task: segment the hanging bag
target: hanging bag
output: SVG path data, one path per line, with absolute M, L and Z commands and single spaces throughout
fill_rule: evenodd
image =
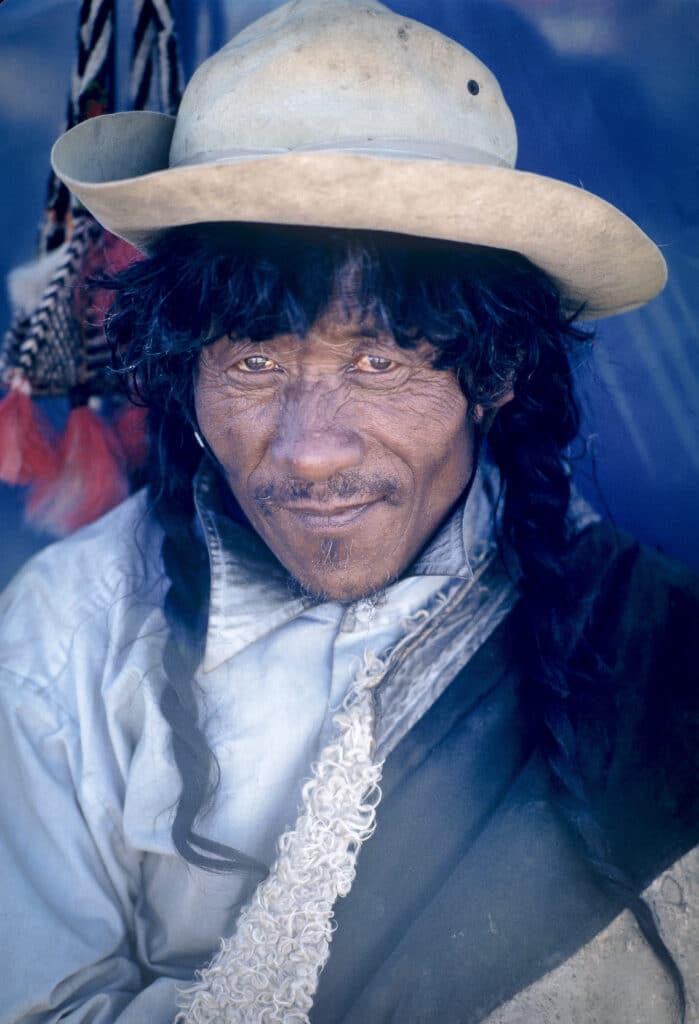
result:
M 104 291 L 90 286 L 89 281 L 117 271 L 141 255 L 136 250 L 101 227 L 56 177 L 51 173 L 37 259 L 14 270 L 7 279 L 14 316 L 0 348 L 0 385 L 8 390 L 0 405 L 0 480 L 11 485 L 29 485 L 25 517 L 30 524 L 54 535 L 63 535 L 105 513 L 127 495 L 147 452 L 144 411 L 124 400 L 121 384 L 110 370 L 110 354 L 103 327 L 110 296 Z M 116 0 L 83 0 L 79 13 L 78 50 L 68 105 L 67 128 L 115 108 Z M 157 82 L 161 109 L 173 115 L 179 103 L 182 81 L 170 0 L 135 0 L 129 95 L 134 109 L 144 109 Z M 57 437 L 35 399 L 66 395 L 71 407 L 63 433 Z

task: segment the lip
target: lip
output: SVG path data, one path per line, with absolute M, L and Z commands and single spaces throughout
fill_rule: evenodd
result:
M 337 506 L 321 506 L 306 504 L 302 505 L 298 504 L 282 506 L 283 511 L 302 522 L 305 527 L 311 529 L 323 529 L 336 528 L 355 523 L 360 518 L 372 507 L 379 503 L 374 499 L 360 504 Z

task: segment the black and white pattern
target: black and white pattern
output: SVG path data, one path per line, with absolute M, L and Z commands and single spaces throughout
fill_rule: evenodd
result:
M 83 0 L 80 12 L 78 36 L 78 54 L 71 87 L 71 122 L 75 125 L 90 115 L 87 105 L 91 96 L 98 92 L 106 110 L 114 110 L 115 0 Z
M 30 316 L 25 316 L 14 323 L 8 332 L 0 359 L 0 370 L 4 377 L 17 370 L 31 383 L 33 394 L 48 395 L 64 394 L 84 382 L 86 372 L 82 326 L 76 314 L 75 294 L 82 278 L 85 255 L 90 247 L 98 240 L 101 229 L 91 217 L 85 214 L 77 217 L 70 241 L 64 247 L 64 257 L 49 281 L 38 306 Z
M 164 112 L 174 116 L 179 105 L 182 87 L 182 76 L 169 0 L 135 0 L 135 27 L 132 53 L 130 91 L 134 109 L 143 109 L 147 104 L 152 87 L 154 61 L 157 61 L 160 104 Z

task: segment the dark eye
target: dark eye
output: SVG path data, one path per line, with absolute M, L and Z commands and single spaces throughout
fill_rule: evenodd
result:
M 393 360 L 375 355 L 366 354 L 357 358 L 354 365 L 362 372 L 373 373 L 382 373 L 392 369 L 395 365 Z
M 468 81 L 467 86 L 468 90 L 471 95 L 478 95 L 480 88 L 479 83 L 475 80 L 472 79 Z
M 276 368 L 277 364 L 271 359 L 260 354 L 256 354 L 244 358 L 235 364 L 235 368 L 244 372 L 251 373 L 268 372 Z

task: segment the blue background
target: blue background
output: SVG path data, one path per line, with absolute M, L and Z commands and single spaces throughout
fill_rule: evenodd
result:
M 670 276 L 666 291 L 643 310 L 599 322 L 594 353 L 577 369 L 585 410 L 585 452 L 575 465 L 578 486 L 593 503 L 638 537 L 699 569 L 699 346 L 697 336 L 699 249 L 699 94 L 696 56 L 699 51 L 699 6 L 692 0 L 397 0 L 389 5 L 398 12 L 422 20 L 458 39 L 489 65 L 500 81 L 518 125 L 520 145 L 519 167 L 579 184 L 619 206 L 656 240 L 668 261 Z M 76 35 L 79 0 L 0 0 L 0 275 L 32 256 L 44 199 L 50 145 L 62 129 Z M 176 0 L 174 5 L 186 75 L 205 56 L 251 20 L 278 5 L 270 0 Z M 21 524 L 21 494 L 0 486 L 0 586 L 46 538 L 30 533 Z M 123 106 L 131 23 L 131 2 L 119 2 L 119 80 Z M 4 290 L 0 296 L 0 330 L 8 324 L 10 313 Z M 65 410 L 55 401 L 50 412 L 59 420 Z

